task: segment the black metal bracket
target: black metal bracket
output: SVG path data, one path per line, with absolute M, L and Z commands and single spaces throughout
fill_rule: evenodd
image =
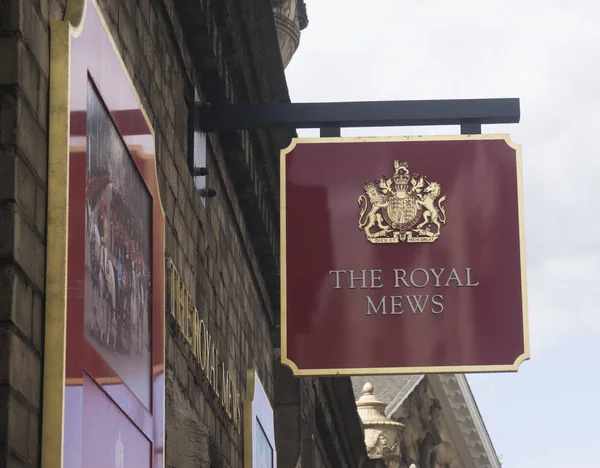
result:
M 197 129 L 206 132 L 244 129 L 248 130 L 290 128 L 321 128 L 321 137 L 340 136 L 341 127 L 425 126 L 460 125 L 462 134 L 480 134 L 482 124 L 499 124 L 518 123 L 520 119 L 520 98 L 487 99 L 429 100 L 319 103 L 236 104 L 212 106 L 206 103 L 196 103 L 195 125 Z

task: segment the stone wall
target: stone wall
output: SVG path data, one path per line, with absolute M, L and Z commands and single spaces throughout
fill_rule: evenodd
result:
M 43 322 L 45 275 L 48 103 L 49 53 L 49 20 L 61 18 L 64 6 L 60 1 L 36 0 L 3 0 L 0 4 L 0 347 L 0 466 L 38 466 L 40 450 L 40 426 L 42 379 Z

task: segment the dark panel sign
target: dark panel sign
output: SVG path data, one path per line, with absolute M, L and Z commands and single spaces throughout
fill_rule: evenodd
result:
M 527 326 L 520 148 L 503 136 L 460 136 L 456 137 L 298 140 L 282 152 L 282 259 L 282 361 L 298 375 L 504 371 L 515 370 L 529 355 Z

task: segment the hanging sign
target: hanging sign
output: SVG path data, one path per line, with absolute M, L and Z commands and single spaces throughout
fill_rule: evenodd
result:
M 282 361 L 298 375 L 515 371 L 529 355 L 527 329 L 523 218 L 520 148 L 504 136 L 451 136 L 439 137 L 296 139 L 281 155 L 281 196 Z

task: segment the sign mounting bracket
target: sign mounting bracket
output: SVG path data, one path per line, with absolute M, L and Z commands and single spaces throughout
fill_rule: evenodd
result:
M 501 124 L 518 123 L 520 119 L 520 98 L 491 98 L 485 99 L 379 101 L 315 103 L 232 104 L 214 106 L 207 103 L 197 103 L 195 109 L 195 126 L 197 130 L 208 132 L 235 130 L 279 129 L 284 128 L 319 128 L 321 137 L 332 137 L 339 136 L 343 127 L 425 126 L 460 125 L 462 134 L 480 134 L 482 124 Z

